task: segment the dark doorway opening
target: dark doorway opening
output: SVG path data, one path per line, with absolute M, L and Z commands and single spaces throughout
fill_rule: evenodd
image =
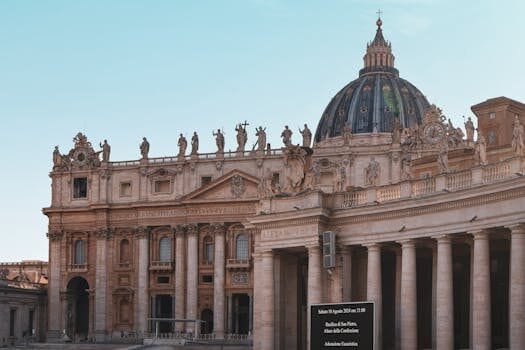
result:
M 417 304 L 417 323 L 418 349 L 432 348 L 432 301 L 433 267 L 433 252 L 431 248 L 422 247 L 416 249 L 416 256 Z
M 509 348 L 508 329 L 509 331 L 509 272 L 510 264 L 509 266 L 510 250 L 509 241 L 505 239 L 490 240 L 490 254 L 491 264 L 490 268 L 491 276 L 491 290 L 492 348 Z
M 232 330 L 234 334 L 248 334 L 249 330 L 249 314 L 250 300 L 248 294 L 232 294 L 232 324 L 233 328 Z
M 470 320 L 470 274 L 471 268 L 470 247 L 466 244 L 463 243 L 453 244 L 453 283 L 454 305 L 454 339 L 456 348 L 469 348 Z
M 396 256 L 395 252 L 389 251 L 384 251 L 381 255 L 381 265 L 382 274 L 381 272 L 382 296 L 382 319 L 383 341 L 382 349 L 395 349 L 395 318 L 396 312 L 395 308 L 396 300 Z
M 156 318 L 172 318 L 172 309 L 173 305 L 172 300 L 172 295 L 157 295 L 155 298 L 155 312 Z M 172 323 L 168 321 L 160 321 L 159 324 L 159 333 L 168 333 L 172 332 Z
M 89 329 L 89 286 L 86 280 L 81 277 L 75 277 L 70 280 L 67 286 L 67 308 L 66 331 L 69 337 L 75 340 L 87 340 Z
M 201 324 L 201 334 L 208 334 L 213 332 L 213 311 L 209 309 L 204 309 L 201 313 L 201 320 L 203 321 Z

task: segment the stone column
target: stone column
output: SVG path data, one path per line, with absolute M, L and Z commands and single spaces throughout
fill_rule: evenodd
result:
M 190 224 L 187 228 L 187 287 L 187 293 L 186 316 L 187 319 L 197 319 L 198 318 L 198 228 L 196 224 Z M 191 328 L 192 325 L 188 324 L 187 327 Z
M 261 316 L 264 309 L 262 304 L 264 297 L 263 288 L 253 288 L 253 315 L 256 317 L 253 317 L 253 345 L 254 349 L 262 349 L 263 339 L 263 330 Z M 261 252 L 255 251 L 253 255 L 254 268 L 253 269 L 253 280 L 254 286 L 259 286 L 264 287 L 267 285 L 263 283 L 262 254 Z
M 310 349 L 310 337 L 311 327 L 310 323 L 311 317 L 311 304 L 317 304 L 322 302 L 322 281 L 321 258 L 321 254 L 319 245 L 308 246 L 308 277 L 307 286 L 308 284 L 307 293 L 307 323 L 308 327 L 307 332 L 307 349 Z
M 175 229 L 175 317 L 177 319 L 185 319 L 185 293 L 186 277 L 185 270 L 186 272 L 185 246 L 186 242 L 185 235 L 186 227 L 182 225 L 178 225 Z M 178 321 L 175 325 L 175 331 L 180 332 L 184 330 L 184 323 Z
M 525 305 L 525 227 L 522 225 L 516 225 L 508 227 L 511 231 L 510 264 L 509 297 L 509 341 L 510 349 L 525 349 L 525 319 L 524 315 Z
M 454 343 L 454 325 L 453 302 L 453 281 L 452 258 L 452 246 L 451 239 L 446 235 L 435 237 L 437 241 L 437 265 L 436 288 L 436 348 L 442 350 L 452 350 Z
M 148 331 L 148 310 L 150 302 L 148 289 L 149 287 L 149 277 L 148 273 L 149 261 L 149 236 L 150 230 L 146 227 L 139 227 L 137 230 L 138 258 L 137 269 L 137 294 L 135 312 L 135 326 L 140 335 Z
M 343 284 L 342 291 L 342 302 L 351 302 L 351 292 L 352 270 L 352 251 L 350 246 L 343 247 L 342 254 L 343 264 L 342 269 L 343 273 L 342 284 Z
M 368 250 L 367 277 L 367 301 L 374 301 L 375 317 L 375 326 L 374 349 L 382 349 L 382 295 L 381 272 L 381 248 L 379 244 L 373 243 L 366 246 Z
M 109 229 L 101 229 L 96 232 L 97 239 L 96 242 L 96 256 L 95 287 L 95 304 L 94 302 L 95 310 L 95 337 L 97 342 L 102 342 L 105 340 L 106 330 L 106 323 L 107 313 L 106 309 L 107 303 L 107 272 L 106 267 L 108 263 L 106 258 L 107 240 L 110 236 L 110 232 Z
M 255 289 L 261 289 L 261 294 L 262 300 L 256 301 L 261 303 L 260 314 L 261 319 L 260 328 L 261 335 L 259 340 L 261 347 L 256 349 L 274 349 L 274 302 L 275 304 L 274 295 L 274 270 L 273 251 L 265 251 L 262 253 L 261 266 L 261 272 L 262 274 L 259 287 Z
M 213 231 L 215 235 L 214 254 L 214 332 L 217 339 L 224 339 L 225 311 L 225 292 L 224 288 L 225 284 L 225 227 L 221 224 L 213 224 Z
M 400 304 L 401 344 L 401 349 L 406 350 L 417 350 L 417 295 L 416 262 L 416 248 L 413 240 L 405 240 L 400 242 L 402 246 L 401 269 L 401 297 Z
M 60 291 L 61 287 L 60 280 L 60 245 L 63 234 L 63 232 L 59 230 L 55 230 L 48 233 L 49 245 L 49 273 L 48 296 L 48 328 L 47 335 L 48 341 L 55 341 L 60 339 L 62 332 L 62 330 L 66 328 L 65 322 L 61 322 L 61 316 L 65 319 L 65 313 L 61 305 Z
M 487 350 L 491 349 L 491 306 L 490 265 L 489 234 L 487 230 L 482 230 L 472 233 L 474 238 L 473 247 L 472 272 L 472 291 L 473 295 L 472 300 L 472 349 Z

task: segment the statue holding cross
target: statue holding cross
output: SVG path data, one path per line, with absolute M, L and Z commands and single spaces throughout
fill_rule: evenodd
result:
M 237 140 L 238 146 L 236 151 L 239 152 L 244 152 L 246 143 L 247 141 L 247 137 L 246 126 L 249 125 L 246 120 L 244 123 L 240 123 L 236 126 L 235 130 L 237 131 Z

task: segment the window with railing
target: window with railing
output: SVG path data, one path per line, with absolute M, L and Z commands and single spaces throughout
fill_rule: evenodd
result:
M 208 236 L 204 238 L 203 247 L 203 260 L 204 264 L 212 264 L 214 259 L 214 245 L 212 237 Z
M 172 260 L 171 247 L 171 238 L 169 237 L 164 237 L 160 239 L 159 244 L 159 261 L 163 262 L 167 262 Z
M 83 265 L 86 263 L 86 256 L 85 252 L 86 248 L 85 245 L 85 241 L 81 239 L 80 239 L 75 242 L 74 247 L 74 253 L 73 264 L 78 266 Z
M 245 260 L 249 259 L 249 252 L 248 241 L 249 243 L 248 236 L 245 234 L 239 234 L 236 239 L 236 256 L 235 256 L 237 260 Z

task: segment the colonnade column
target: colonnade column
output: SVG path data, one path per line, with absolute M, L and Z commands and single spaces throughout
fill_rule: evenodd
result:
M 453 280 L 452 257 L 452 245 L 450 237 L 443 235 L 434 238 L 437 240 L 437 265 L 436 288 L 436 348 L 440 350 L 452 350 L 454 343 L 454 325 L 453 302 Z
M 416 262 L 416 248 L 414 240 L 405 240 L 400 242 L 402 247 L 401 266 L 401 290 L 400 294 L 401 298 L 400 303 L 401 344 L 401 349 L 408 350 L 417 348 L 417 333 L 418 329 L 417 318 L 417 285 Z
M 108 263 L 106 257 L 106 249 L 107 239 L 110 235 L 110 231 L 107 229 L 101 229 L 95 233 L 97 237 L 96 244 L 96 254 L 95 289 L 95 336 L 97 341 L 105 341 L 106 325 L 106 311 L 107 299 L 106 295 L 107 291 L 107 274 L 106 267 Z
M 48 297 L 48 326 L 47 337 L 48 341 L 58 340 L 61 336 L 61 330 L 66 328 L 65 321 L 61 323 L 61 314 L 64 319 L 67 311 L 62 313 L 62 302 L 60 292 L 61 287 L 60 278 L 60 260 L 61 256 L 60 252 L 61 240 L 64 233 L 60 230 L 56 230 L 48 232 L 49 246 L 49 274 Z
M 220 339 L 224 338 L 225 308 L 225 293 L 224 289 L 225 283 L 225 227 L 221 224 L 213 224 L 213 231 L 215 236 L 214 253 L 214 311 L 213 315 L 214 319 L 214 332 L 217 338 Z
M 375 327 L 374 344 L 374 349 L 378 349 L 382 348 L 382 295 L 381 272 L 381 249 L 380 245 L 376 243 L 366 245 L 368 251 L 367 274 L 367 300 L 374 302 L 375 320 L 374 329 Z
M 307 323 L 308 327 L 307 334 L 307 349 L 310 349 L 310 338 L 311 326 L 310 322 L 311 318 L 311 304 L 317 304 L 322 302 L 322 292 L 321 269 L 321 259 L 320 248 L 318 244 L 308 247 L 308 270 L 307 293 Z
M 185 300 L 184 296 L 185 284 L 185 235 L 186 227 L 183 225 L 178 225 L 175 229 L 175 244 L 176 248 L 175 255 L 175 319 L 181 319 L 185 318 Z M 184 324 L 178 321 L 175 325 L 175 330 L 179 332 L 184 331 Z
M 139 333 L 145 333 L 148 329 L 148 324 L 147 320 L 148 316 L 148 307 L 150 303 L 148 289 L 148 282 L 149 278 L 148 274 L 149 260 L 149 228 L 145 227 L 139 227 L 137 230 L 138 252 L 138 264 L 137 287 L 137 297 L 136 301 L 135 326 Z
M 263 251 L 261 255 L 261 269 L 259 270 L 261 274 L 260 287 L 256 288 L 261 290 L 260 295 L 262 299 L 257 301 L 260 305 L 259 311 L 261 316 L 260 329 L 261 334 L 259 339 L 260 343 L 260 349 L 274 349 L 274 314 L 275 310 L 274 289 L 274 256 L 273 251 L 269 250 L 267 251 Z M 258 349 L 257 345 L 255 348 Z
M 472 283 L 472 348 L 478 350 L 489 350 L 491 347 L 491 299 L 490 276 L 490 264 L 489 233 L 485 229 L 472 233 L 473 235 Z
M 525 318 L 524 314 L 525 306 L 525 226 L 521 225 L 515 225 L 508 227 L 511 231 L 510 248 L 510 269 L 509 292 L 509 341 L 510 349 L 525 349 Z
M 197 319 L 198 318 L 198 228 L 196 224 L 191 224 L 187 226 L 187 261 L 188 265 L 187 278 L 186 319 Z M 188 330 L 193 331 L 194 327 L 193 325 L 187 324 Z

